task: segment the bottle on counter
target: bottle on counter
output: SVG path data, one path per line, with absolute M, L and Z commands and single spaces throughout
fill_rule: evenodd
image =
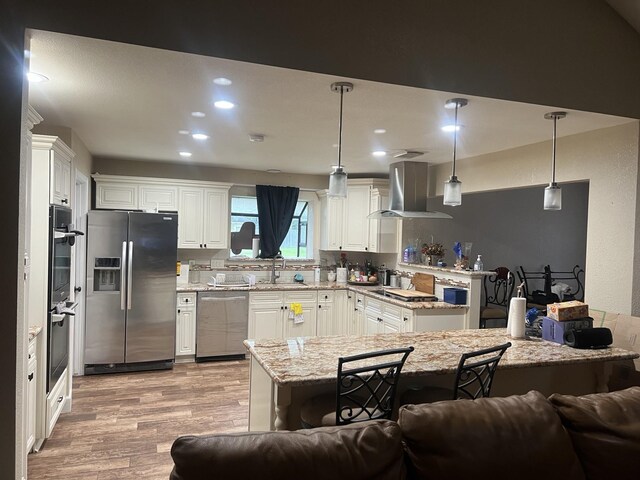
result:
M 484 266 L 481 257 L 481 255 L 479 254 L 476 261 L 475 261 L 473 270 L 476 271 L 482 271 L 484 270 Z

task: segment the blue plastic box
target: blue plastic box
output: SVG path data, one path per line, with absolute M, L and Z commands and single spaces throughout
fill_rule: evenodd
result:
M 548 317 L 543 317 L 542 330 L 542 339 L 561 344 L 565 344 L 564 337 L 565 333 L 570 330 L 593 328 L 593 319 L 590 317 L 586 317 L 579 319 L 563 321 L 558 321 Z
M 461 305 L 465 305 L 467 302 L 467 290 L 465 289 L 452 287 L 443 289 L 444 293 L 444 302 L 452 304 Z

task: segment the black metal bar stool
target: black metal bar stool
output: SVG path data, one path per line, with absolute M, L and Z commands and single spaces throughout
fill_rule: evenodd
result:
M 390 419 L 392 415 L 397 385 L 402 368 L 408 356 L 415 348 L 410 347 L 378 351 L 339 358 L 338 365 L 336 393 L 316 396 L 305 402 L 301 408 L 301 422 L 304 428 L 311 428 L 323 426 L 338 425 L 378 419 Z M 376 359 L 379 363 L 366 365 L 368 359 Z
M 410 404 L 431 403 L 445 400 L 468 399 L 474 399 L 482 397 L 489 397 L 493 378 L 498 364 L 504 353 L 512 344 L 508 342 L 501 345 L 473 352 L 462 354 L 457 370 L 453 389 L 442 387 L 428 387 L 410 388 L 401 396 L 401 405 Z

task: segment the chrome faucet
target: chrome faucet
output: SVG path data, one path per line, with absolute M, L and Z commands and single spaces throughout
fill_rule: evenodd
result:
M 272 259 L 271 284 L 276 284 L 276 280 L 281 277 L 281 272 L 277 272 L 276 269 L 276 260 L 280 259 L 282 262 L 281 266 L 281 270 L 284 270 L 286 266 L 286 260 L 283 256 L 279 255 L 275 255 Z

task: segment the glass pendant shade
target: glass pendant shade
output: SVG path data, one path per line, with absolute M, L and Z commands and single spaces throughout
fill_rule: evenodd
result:
M 461 197 L 461 182 L 455 176 L 451 176 L 449 180 L 445 183 L 443 204 L 449 206 L 457 206 L 461 205 L 462 198 Z
M 545 189 L 544 194 L 544 210 L 561 210 L 562 206 L 562 191 L 560 187 L 555 182 L 551 182 Z
M 342 167 L 335 167 L 335 170 L 330 174 L 329 183 L 329 189 L 328 196 L 335 197 L 347 197 L 347 174 Z

